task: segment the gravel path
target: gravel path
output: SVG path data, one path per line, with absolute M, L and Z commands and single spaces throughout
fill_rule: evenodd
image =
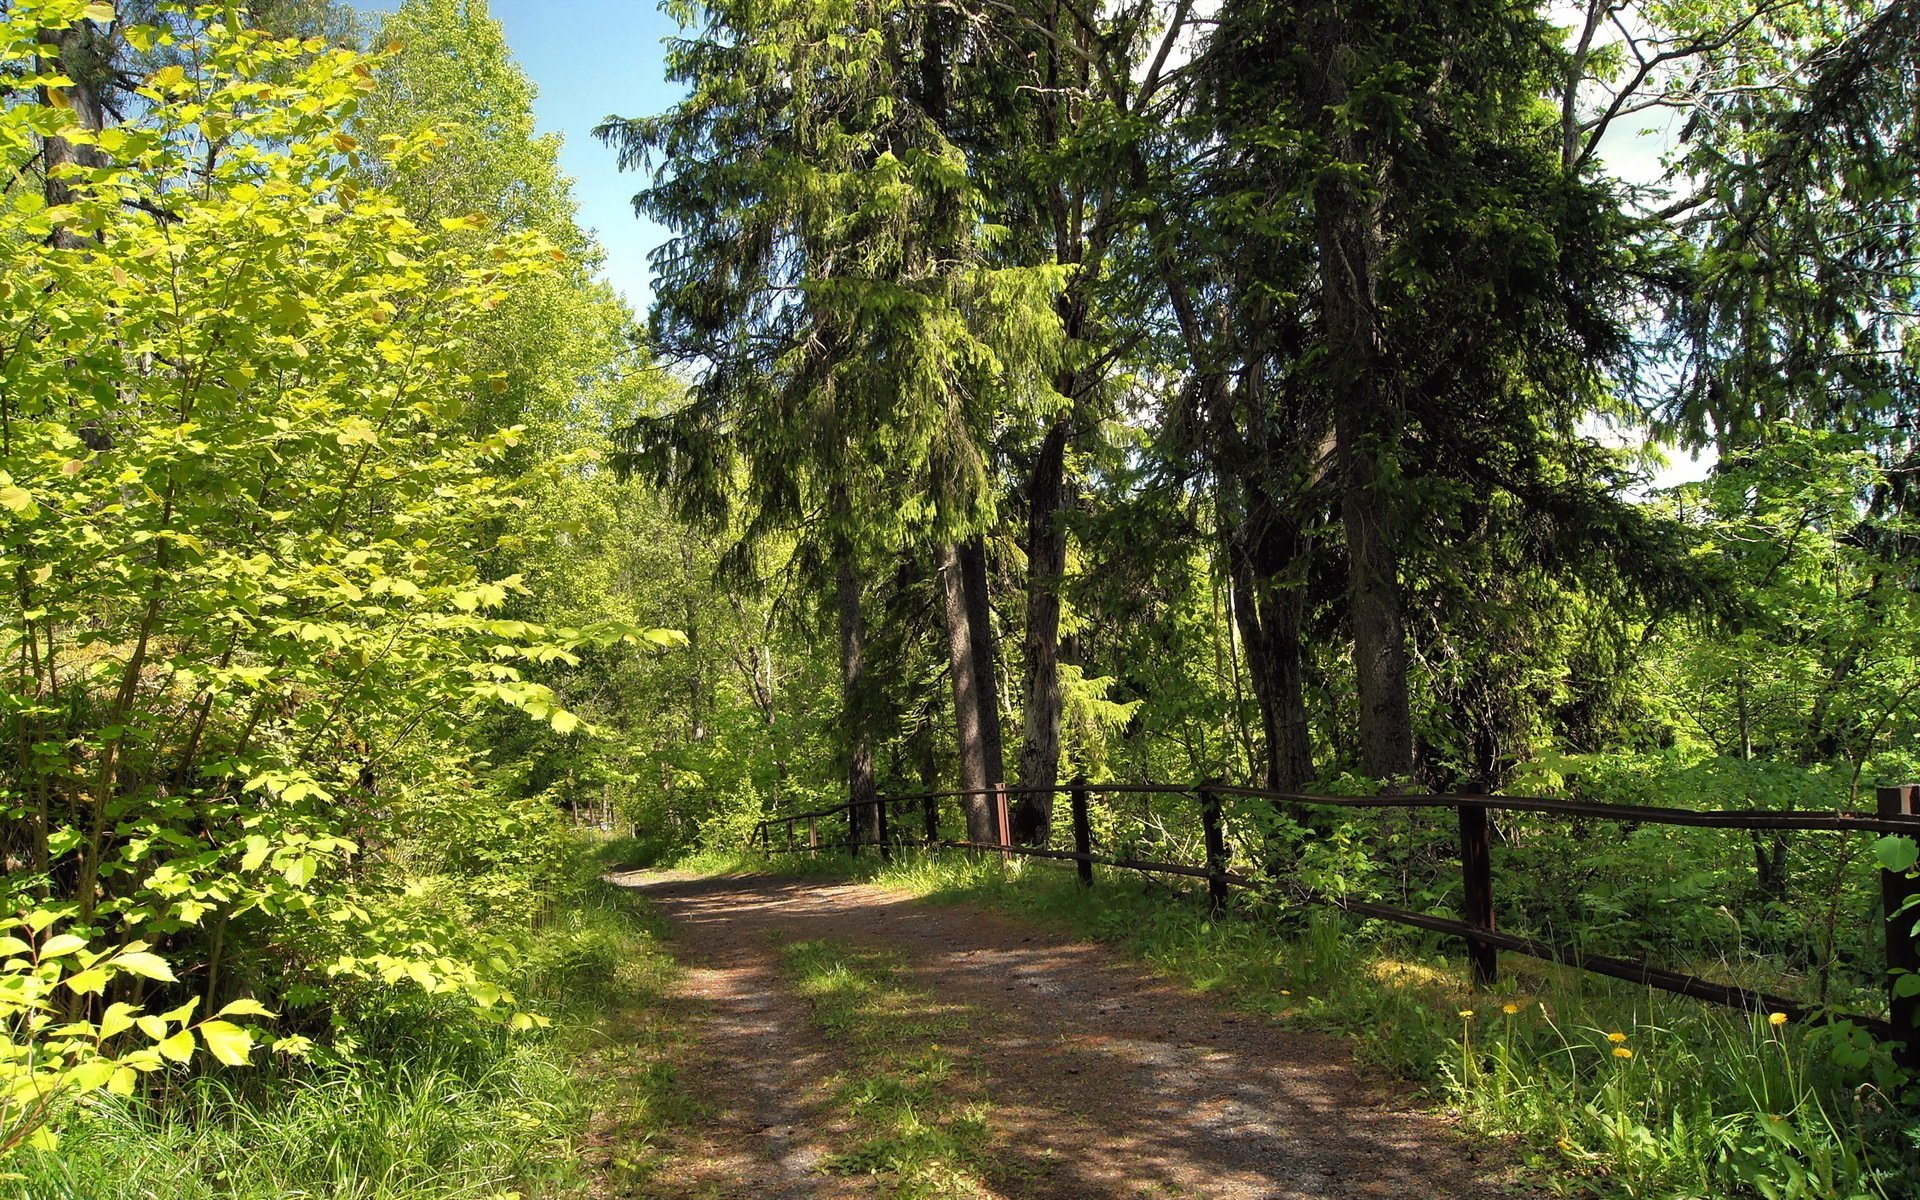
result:
M 691 1193 L 719 1197 L 832 1197 L 881 1195 L 878 1181 L 835 1177 L 817 1168 L 840 1134 L 820 1084 L 836 1067 L 834 1054 L 807 1025 L 805 1004 L 787 991 L 778 972 L 777 940 L 828 938 L 885 947 L 903 960 L 909 981 L 962 1011 L 966 1035 L 946 1051 L 987 1084 L 999 1194 L 1012 1200 L 1192 1197 L 1213 1200 L 1449 1200 L 1522 1194 L 1503 1165 L 1480 1158 L 1445 1121 L 1410 1109 L 1390 1090 L 1355 1077 L 1344 1044 L 1326 1037 L 1287 1032 L 1147 974 L 1110 951 L 972 907 L 935 906 L 871 885 L 751 877 L 713 878 L 638 871 L 615 880 L 649 896 L 676 928 L 675 947 L 701 1017 L 698 1060 L 683 1076 L 710 1116 Z

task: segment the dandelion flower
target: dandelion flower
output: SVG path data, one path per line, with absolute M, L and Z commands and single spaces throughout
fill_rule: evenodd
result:
M 1464 1019 L 1470 1019 L 1475 1015 L 1473 1009 L 1464 1009 L 1459 1011 L 1459 1016 Z
M 1508 1003 L 1503 1006 L 1502 1011 L 1509 1016 L 1517 1014 L 1519 1010 L 1519 1006 L 1514 1003 Z
M 1777 1027 L 1785 1024 L 1788 1020 L 1788 1016 L 1782 1012 L 1774 1012 L 1769 1015 L 1768 1021 L 1771 1026 Z
M 1612 1052 L 1614 1057 L 1622 1059 L 1631 1059 L 1634 1052 L 1630 1049 L 1623 1046 L 1616 1046 Z
M 1289 996 L 1292 994 L 1290 990 L 1284 988 L 1280 990 L 1279 994 L 1283 996 Z
M 1617 1045 L 1627 1041 L 1627 1035 L 1621 1032 L 1609 1032 L 1607 1036 L 1608 1041 Z

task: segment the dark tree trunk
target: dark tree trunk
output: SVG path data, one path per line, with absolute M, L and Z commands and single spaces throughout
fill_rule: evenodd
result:
M 1064 418 L 1052 425 L 1043 441 L 1029 483 L 1028 568 L 1025 639 L 1024 643 L 1025 697 L 1018 781 L 1022 788 L 1051 788 L 1057 784 L 1060 758 L 1061 691 L 1059 681 L 1060 590 L 1066 560 L 1066 534 L 1061 518 L 1065 502 L 1065 452 L 1069 428 Z M 1019 795 L 1012 807 L 1013 837 L 1024 845 L 1045 846 L 1049 841 L 1054 797 L 1050 791 Z
M 1377 299 L 1377 280 L 1382 236 L 1378 195 L 1361 194 L 1349 176 L 1328 174 L 1316 184 L 1313 197 L 1321 272 L 1321 318 L 1327 350 L 1337 464 L 1349 567 L 1349 598 L 1362 766 L 1373 777 L 1392 782 L 1412 775 L 1414 760 L 1402 600 L 1397 579 L 1397 511 L 1388 480 L 1400 437 L 1401 415 L 1390 388 Z M 1332 17 L 1314 54 L 1324 66 L 1322 104 L 1330 113 L 1348 100 L 1343 68 L 1344 31 Z M 1338 127 L 1328 129 L 1330 151 L 1343 163 L 1369 163 L 1372 152 L 1351 133 Z
M 943 546 L 940 572 L 947 622 L 954 703 L 956 739 L 962 791 L 983 793 L 1003 783 L 1002 751 L 990 633 L 985 632 L 986 620 L 984 547 L 978 538 L 958 547 Z M 982 793 L 963 797 L 969 840 L 988 842 L 998 840 L 997 819 L 993 800 Z
M 861 584 L 849 551 L 841 551 L 837 582 L 843 696 L 842 713 L 848 753 L 847 778 L 851 836 L 856 844 L 878 842 L 878 814 L 875 802 L 877 791 L 873 767 L 873 748 L 864 657 L 865 651 L 861 601 Z
M 1261 711 L 1265 744 L 1264 783 L 1273 790 L 1301 791 L 1312 777 L 1311 743 L 1304 697 L 1302 628 L 1305 560 L 1310 549 L 1296 522 L 1284 516 L 1256 489 L 1252 489 L 1244 526 L 1230 539 L 1229 552 L 1235 614 L 1246 650 L 1248 670 Z

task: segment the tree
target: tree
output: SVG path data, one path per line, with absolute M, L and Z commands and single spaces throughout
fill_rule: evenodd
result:
M 1251 649 L 1275 662 L 1262 691 L 1279 779 L 1301 770 L 1295 634 L 1326 484 L 1342 536 L 1359 767 L 1380 780 L 1440 774 L 1446 757 L 1486 787 L 1517 748 L 1493 753 L 1491 731 L 1462 759 L 1448 730 L 1464 715 L 1440 713 L 1421 737 L 1409 648 L 1429 653 L 1451 639 L 1435 583 L 1466 600 L 1502 577 L 1556 563 L 1626 534 L 1634 553 L 1618 555 L 1618 578 L 1657 583 L 1672 560 L 1668 537 L 1621 507 L 1628 478 L 1582 428 L 1584 418 L 1611 405 L 1602 367 L 1626 374 L 1634 365 L 1623 321 L 1653 264 L 1641 250 L 1612 190 L 1567 168 L 1556 115 L 1543 104 L 1561 60 L 1549 29 L 1530 8 L 1467 5 L 1228 6 L 1200 61 L 1206 128 L 1217 141 L 1195 183 L 1222 218 L 1192 243 L 1224 264 L 1199 281 L 1174 280 L 1189 298 L 1174 305 L 1190 344 L 1205 338 L 1213 378 L 1194 393 L 1209 428 L 1235 431 L 1217 442 L 1244 446 L 1216 467 L 1239 481 L 1225 492 L 1223 530 L 1244 530 L 1229 553 L 1246 580 L 1240 613 Z M 1477 576 L 1461 577 L 1460 540 L 1505 550 Z M 1489 525 L 1501 510 L 1555 514 L 1551 523 Z M 1474 689 L 1488 698 L 1510 690 L 1491 681 Z M 1207 316 L 1201 286 L 1223 296 Z
M 656 162 L 656 180 L 635 202 L 680 233 L 663 253 L 652 329 L 664 356 L 698 370 L 685 408 L 633 428 L 638 456 L 687 497 L 687 516 L 738 532 L 742 564 L 769 535 L 789 534 L 810 547 L 795 559 L 838 597 L 853 799 L 872 795 L 864 770 L 868 679 L 859 606 L 870 564 L 897 545 L 941 556 L 966 786 L 976 791 L 999 784 L 998 722 L 983 535 L 996 512 L 986 443 L 1000 412 L 1043 403 L 1058 337 L 1050 302 L 1062 271 L 990 267 L 980 258 L 979 194 L 945 128 L 952 29 L 940 10 L 878 2 L 844 12 L 815 6 L 774 13 L 727 4 L 681 9 L 682 21 L 705 17 L 705 33 L 675 46 L 669 72 L 689 85 L 692 96 L 663 117 L 609 122 L 598 133 L 621 148 L 623 165 Z M 991 806 L 978 796 L 969 805 L 970 833 L 984 841 L 993 837 Z
M 10 349 L 0 365 L 0 571 L 12 584 L 0 637 L 9 676 L 3 790 L 7 912 L 31 955 L 8 954 L 5 1020 L 24 1035 L 0 1059 L 6 1093 L 43 1095 L 63 1082 L 131 1091 L 137 1077 L 191 1054 L 190 1012 L 258 1015 L 283 988 L 317 979 L 402 978 L 498 1006 L 505 992 L 450 954 L 452 930 L 396 920 L 376 901 L 393 883 L 380 872 L 396 809 L 433 802 L 482 810 L 457 773 L 472 716 L 504 701 L 563 731 L 577 721 L 529 671 L 588 642 L 497 617 L 519 580 L 486 578 L 487 530 L 515 501 L 493 470 L 516 436 L 444 433 L 470 388 L 467 340 L 512 281 L 550 266 L 550 244 L 524 231 L 476 245 L 437 225 L 422 226 L 360 171 L 368 153 L 344 122 L 374 82 L 368 59 L 200 14 L 185 24 L 124 30 L 129 45 L 172 39 L 182 61 L 156 70 L 121 123 L 99 126 L 74 106 L 20 99 L 0 113 L 0 150 L 19 171 L 53 138 L 76 149 L 54 172 L 61 203 L 21 187 L 0 217 L 0 337 Z M 20 69 L 75 21 L 106 21 L 98 6 L 46 4 L 5 23 L 0 58 Z M 216 1060 L 244 1062 L 255 1036 L 218 1016 L 194 1026 Z M 432 133 L 391 138 L 378 148 L 384 172 L 402 172 L 436 144 Z M 132 1022 L 134 1004 L 153 1006 L 153 1021 Z

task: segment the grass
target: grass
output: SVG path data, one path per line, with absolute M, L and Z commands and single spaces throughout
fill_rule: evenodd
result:
M 256 1069 L 200 1075 L 161 1097 L 122 1100 L 98 1093 L 68 1116 L 56 1152 L 23 1152 L 6 1163 L 0 1193 L 7 1200 L 490 1200 L 542 1200 L 591 1195 L 599 1180 L 645 1179 L 659 1159 L 653 1135 L 686 1115 L 666 1064 L 679 1033 L 661 999 L 675 967 L 660 946 L 659 927 L 636 898 L 600 884 L 549 917 L 529 947 L 514 989 L 553 1019 L 548 1030 L 515 1035 L 454 1005 L 401 997 L 355 1031 L 360 1041 L 353 1053 L 296 1073 Z
M 905 1200 L 992 1195 L 981 1183 L 986 1169 L 987 1107 L 972 1082 L 956 1077 L 952 1059 L 942 1051 L 939 1039 L 960 1033 L 958 1017 L 942 1009 L 936 998 L 901 981 L 898 960 L 887 952 L 834 940 L 793 943 L 782 948 L 782 963 L 797 992 L 810 1006 L 811 1018 L 849 1066 L 832 1081 L 835 1106 L 847 1117 L 854 1131 L 852 1144 L 826 1161 L 826 1170 L 842 1174 L 867 1174 L 885 1177 L 891 1195 Z
M 1920 1195 L 1920 1128 L 1913 1085 L 1900 1079 L 1883 1049 L 1845 1026 L 1801 1026 L 1728 1010 L 1511 955 L 1502 957 L 1503 985 L 1489 992 L 1474 992 L 1463 961 L 1437 939 L 1323 910 L 1257 910 L 1214 922 L 1192 898 L 1130 873 L 1102 869 L 1092 890 L 1052 864 L 901 854 L 893 865 L 822 857 L 797 863 L 801 873 L 855 875 L 934 900 L 984 903 L 1112 945 L 1169 977 L 1290 1026 L 1350 1036 L 1359 1064 L 1418 1083 L 1431 1102 L 1448 1106 L 1471 1130 L 1509 1142 L 1534 1173 L 1562 1194 L 1629 1198 L 1760 1197 L 1766 1200 L 1847 1200 Z M 765 858 L 708 854 L 698 861 L 703 870 L 767 870 Z

